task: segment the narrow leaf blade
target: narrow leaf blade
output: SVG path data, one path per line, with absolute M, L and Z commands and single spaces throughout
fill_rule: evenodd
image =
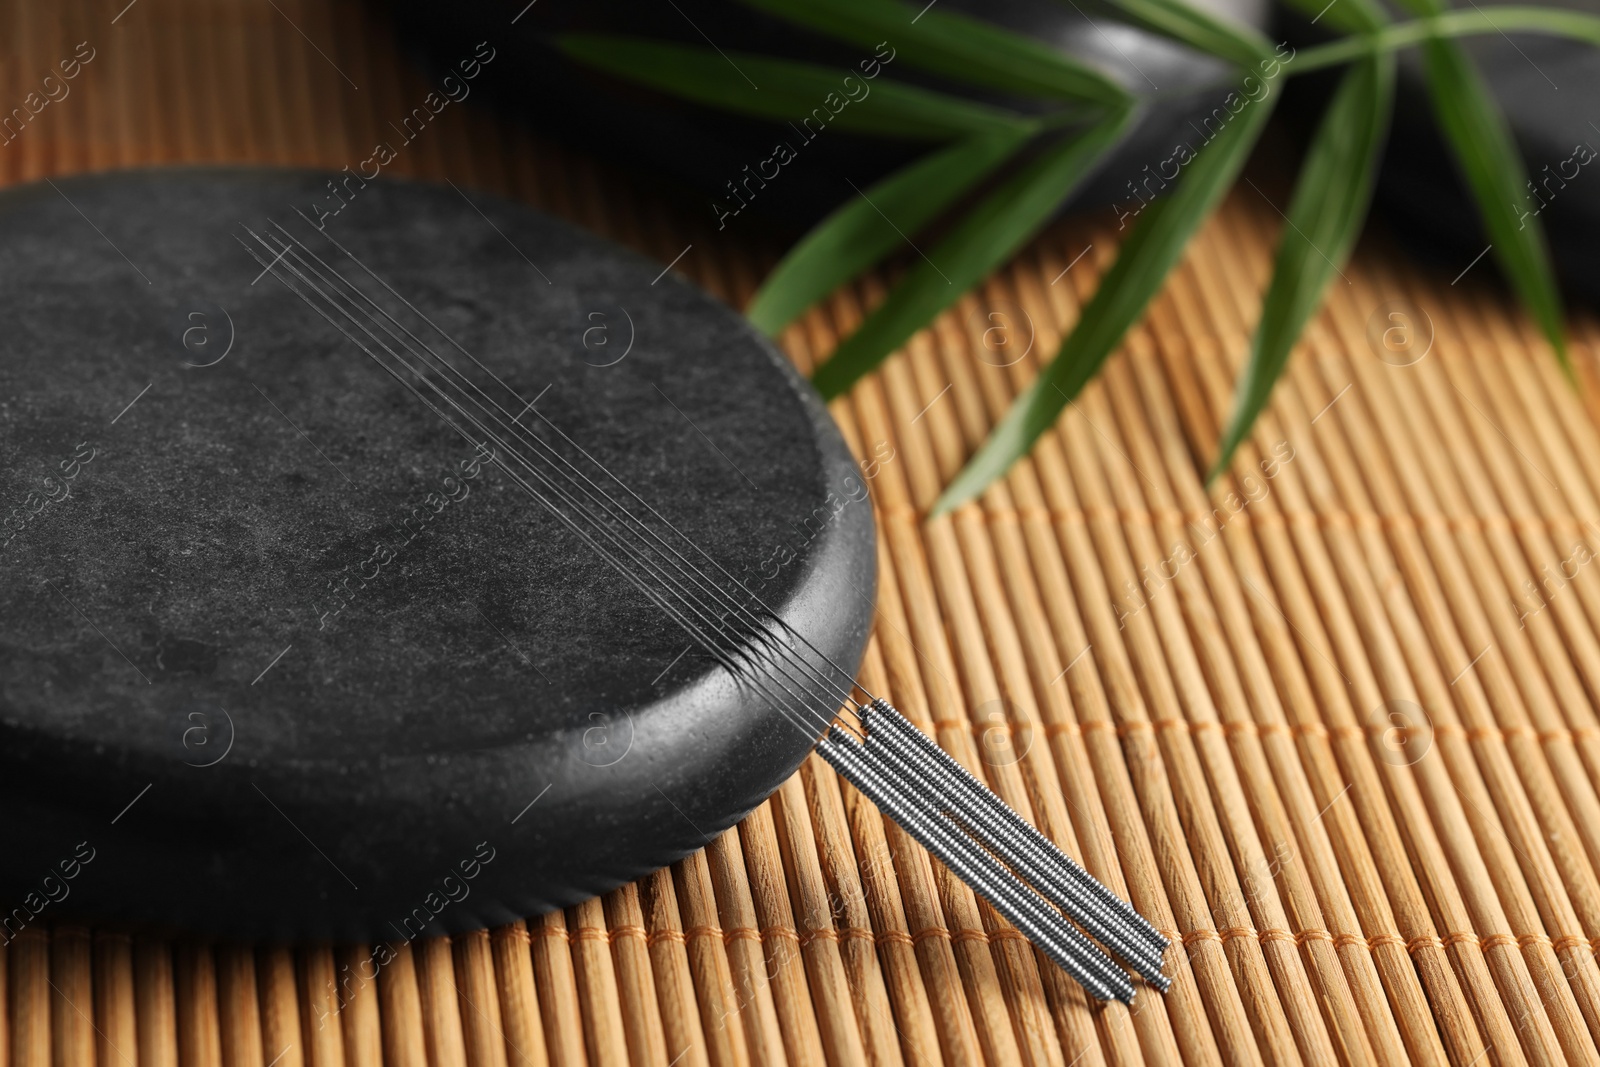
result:
M 1011 256 L 1040 226 L 1126 132 L 1137 112 L 1132 108 L 1119 109 L 1081 133 L 1050 149 L 990 194 L 916 265 L 854 334 L 850 335 L 812 377 L 823 397 L 838 396 L 1002 262 Z
M 936 151 L 856 195 L 818 224 L 783 258 L 761 287 L 746 310 L 746 317 L 766 334 L 775 334 L 812 304 L 883 257 L 911 235 L 920 230 L 987 175 L 1013 156 L 1030 139 L 1032 131 L 1025 128 L 975 136 Z
M 1118 255 L 1054 359 L 1017 399 L 983 445 L 935 504 L 934 515 L 945 513 L 978 494 L 1024 455 L 1098 370 L 1142 313 L 1180 258 L 1187 243 L 1233 183 L 1272 110 L 1273 96 L 1246 108 L 1194 153 L 1171 194 L 1143 210 Z
M 1388 23 L 1387 15 L 1375 0 L 1286 0 L 1287 4 L 1310 16 L 1313 25 L 1320 22 L 1325 29 L 1347 34 L 1367 33 L 1379 30 Z
M 1471 11 L 1451 10 L 1435 17 L 1428 23 L 1439 37 L 1463 33 L 1512 33 L 1525 32 L 1567 37 L 1600 46 L 1600 16 L 1586 12 L 1553 7 L 1529 6 L 1481 6 L 1474 4 Z M 1411 4 L 1412 10 L 1427 10 L 1429 5 Z
M 1519 298 L 1545 334 L 1569 379 L 1573 374 L 1565 343 L 1564 314 L 1543 228 L 1530 203 L 1526 170 L 1503 113 L 1459 41 L 1434 37 L 1424 41 L 1423 48 L 1430 98 L 1438 121 L 1475 201 L 1498 264 Z M 1418 16 L 1448 16 L 1444 0 L 1399 0 L 1404 8 Z
M 924 140 L 941 140 L 1025 125 L 1030 121 L 1012 112 L 882 78 L 869 81 L 851 71 L 613 34 L 575 33 L 558 36 L 557 43 L 568 55 L 609 74 L 715 108 L 791 123 L 802 143 L 829 126 L 877 135 Z
M 921 11 L 895 0 L 743 0 L 745 4 L 833 37 L 869 47 L 886 42 L 893 50 L 889 61 L 899 61 L 962 81 L 1024 96 L 1045 96 L 1115 105 L 1127 102 L 1129 94 L 1106 74 L 1052 47 L 992 24 L 960 14 L 928 8 Z
M 1565 341 L 1564 312 L 1542 224 L 1528 194 L 1526 171 L 1502 111 L 1458 42 L 1435 39 L 1424 44 L 1428 82 L 1435 113 L 1474 198 L 1497 261 L 1516 294 L 1549 341 L 1565 373 L 1573 375 Z
M 1245 68 L 1250 68 L 1275 54 L 1267 38 L 1249 26 L 1214 16 L 1182 0 L 1108 0 L 1112 7 L 1131 22 L 1178 41 L 1207 54 L 1217 56 Z
M 1364 223 L 1395 99 L 1393 55 L 1372 55 L 1354 65 L 1343 78 L 1309 146 L 1289 208 L 1249 362 L 1237 389 L 1234 410 L 1209 477 L 1225 470 L 1265 404 L 1305 324 L 1319 305 L 1327 287 L 1346 262 Z
M 1301 74 L 1350 63 L 1373 51 L 1395 51 L 1431 41 L 1475 35 L 1526 33 L 1569 38 L 1600 46 L 1600 16 L 1556 8 L 1495 6 L 1485 7 L 1474 5 L 1472 10 L 1452 10 L 1439 14 L 1426 14 L 1413 20 L 1385 25 L 1369 32 L 1359 32 L 1302 50 L 1292 57 L 1296 74 Z M 1314 4 L 1317 0 L 1287 0 L 1301 8 Z M 1428 6 L 1411 3 L 1412 10 Z

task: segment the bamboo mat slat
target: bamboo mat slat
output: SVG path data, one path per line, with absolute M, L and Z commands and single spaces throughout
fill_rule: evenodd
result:
M 1600 719 L 1600 442 L 1600 328 L 1585 314 L 1573 321 L 1577 389 L 1482 271 L 1458 283 L 1374 247 L 1346 268 L 1230 474 L 1204 485 L 1270 267 L 1279 216 L 1255 193 L 1229 199 L 1106 370 L 1008 477 L 948 519 L 926 520 L 931 504 L 1069 328 L 1113 256 L 1118 235 L 1097 220 L 1064 220 L 831 408 L 869 482 L 880 528 L 878 621 L 861 676 L 1176 940 L 1171 995 L 1100 1007 L 817 759 L 705 851 L 598 900 L 491 931 L 404 945 L 375 981 L 364 973 L 368 946 L 235 945 L 147 939 L 65 925 L 28 929 L 0 951 L 0 1067 L 558 1067 L 588 1063 L 695 1067 L 1176 1064 L 1600 1064 Z M 0 7 L 0 106 L 18 102 L 82 40 L 96 51 L 78 80 L 0 151 L 0 179 L 12 183 L 94 169 L 184 161 L 344 166 L 362 158 L 429 89 L 375 12 L 347 0 L 117 0 Z M 716 233 L 677 197 L 546 141 L 472 103 L 452 107 L 398 154 L 392 171 L 517 197 L 640 250 L 676 267 L 736 307 L 747 301 L 778 250 L 756 234 Z M 877 274 L 841 291 L 784 333 L 781 344 L 804 371 L 820 362 L 886 290 Z M 1398 307 L 1432 340 L 1424 356 L 1402 367 L 1374 346 Z

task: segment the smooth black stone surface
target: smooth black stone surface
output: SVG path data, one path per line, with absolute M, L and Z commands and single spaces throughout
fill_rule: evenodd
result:
M 732 0 L 545 0 L 509 15 L 499 0 L 463 0 L 444 6 L 419 0 L 386 0 L 402 32 L 433 69 L 436 85 L 488 95 L 505 111 L 636 173 L 659 175 L 690 186 L 703 198 L 708 222 L 747 227 L 757 217 L 808 226 L 874 182 L 931 150 L 930 142 L 865 135 L 832 126 L 803 143 L 785 122 L 761 120 L 682 101 L 597 72 L 571 60 L 553 42 L 558 34 L 576 31 L 618 33 L 705 48 L 708 36 L 720 50 L 807 61 L 848 73 L 874 49 L 841 43 Z M 1179 141 L 1199 142 L 1197 128 L 1233 88 L 1228 65 L 1121 21 L 1103 0 L 941 0 L 941 6 L 1037 39 L 1101 69 L 1146 103 L 1128 135 L 1064 206 L 1079 211 L 1134 199 L 1129 184 L 1145 180 L 1144 166 L 1157 170 Z M 1012 99 L 930 75 L 897 58 L 882 67 L 880 79 L 907 82 L 1028 112 L 1057 107 L 1048 101 Z M 771 156 L 779 139 L 795 148 L 797 156 L 730 221 L 720 213 L 738 205 L 727 189 Z M 1198 7 L 1259 29 L 1265 28 L 1271 6 L 1264 0 L 1193 0 Z M 462 81 L 462 65 L 485 48 L 495 56 L 488 64 L 471 64 L 474 80 Z
M 1600 50 L 1586 43 L 1539 35 L 1491 33 L 1463 40 L 1505 114 L 1534 187 L 1530 204 L 1543 226 L 1561 282 L 1571 296 L 1592 306 L 1600 302 L 1600 99 Z M 1374 202 L 1386 221 L 1416 249 L 1454 277 L 1489 245 L 1475 203 L 1460 177 L 1452 153 L 1441 137 L 1429 97 L 1421 54 L 1413 50 L 1402 57 L 1393 126 Z M 1492 253 L 1472 267 L 1472 273 L 1496 271 Z M 1593 13 L 1600 12 L 1600 4 L 1569 5 Z M 1497 208 L 1520 218 L 1519 209 L 1508 203 Z
M 0 901 L 11 927 L 75 916 L 240 935 L 390 938 L 484 926 L 580 900 L 692 852 L 762 799 L 798 765 L 813 742 L 733 680 L 657 609 L 489 463 L 472 468 L 473 449 L 246 254 L 234 234 L 278 220 L 312 234 L 292 213 L 335 205 L 321 173 L 185 169 L 126 172 L 20 188 L 0 195 L 0 281 L 8 326 L 0 340 L 0 520 L 0 853 Z M 865 642 L 874 596 L 874 537 L 864 481 L 814 392 L 738 316 L 659 266 L 528 209 L 470 191 L 380 180 L 354 192 L 326 231 L 735 574 L 771 577 L 761 595 L 835 660 L 854 668 Z M 356 575 L 339 611 L 330 583 Z M 418 503 L 428 517 L 408 532 L 400 524 Z

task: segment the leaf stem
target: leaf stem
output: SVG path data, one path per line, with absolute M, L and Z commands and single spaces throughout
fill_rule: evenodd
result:
M 1393 51 L 1418 44 L 1429 39 L 1465 36 L 1485 33 L 1528 32 L 1576 38 L 1600 46 L 1600 17 L 1563 9 L 1496 6 L 1465 11 L 1453 11 L 1437 16 L 1392 25 L 1374 33 L 1354 35 L 1300 51 L 1287 68 L 1296 75 L 1353 61 L 1373 52 Z

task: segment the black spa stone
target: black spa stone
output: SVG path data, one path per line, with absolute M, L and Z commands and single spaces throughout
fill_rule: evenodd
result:
M 1503 115 L 1527 175 L 1526 201 L 1495 206 L 1520 225 L 1537 224 L 1543 229 L 1559 283 L 1574 306 L 1600 305 L 1600 167 L 1600 50 L 1584 41 L 1512 30 L 1458 38 Z M 1459 285 L 1479 284 L 1500 272 L 1477 205 L 1441 129 L 1428 88 L 1427 68 L 1421 49 L 1400 51 L 1394 113 L 1372 202 L 1374 211 L 1407 248 Z M 1302 145 L 1310 138 L 1341 74 L 1333 69 L 1298 79 L 1280 114 L 1290 120 Z M 1333 36 L 1290 5 L 1281 5 L 1274 33 L 1304 49 Z M 1600 11 L 1595 0 L 1561 0 L 1555 5 L 1593 14 Z M 1513 4 L 1548 6 L 1543 0 L 1509 0 Z
M 751 670 L 725 671 L 636 589 L 245 252 L 236 237 L 279 221 L 337 260 L 300 211 L 353 254 L 339 269 L 377 291 L 367 269 L 435 325 L 438 349 L 472 354 L 839 663 L 854 669 L 865 643 L 874 595 L 874 548 L 865 481 L 815 394 L 741 318 L 660 266 L 530 210 L 470 191 L 380 180 L 333 197 L 322 173 L 186 169 L 126 172 L 20 188 L 0 195 L 0 284 L 7 326 L 0 338 L 0 855 L 1 942 L 28 925 L 71 919 L 189 929 L 220 935 L 389 939 L 474 928 L 576 902 L 679 858 L 737 820 L 795 769 L 815 740 L 756 698 Z
M 933 142 L 859 133 L 833 125 L 818 133 L 797 130 L 787 121 L 761 119 L 680 100 L 598 71 L 570 57 L 559 45 L 560 36 L 572 32 L 618 34 L 708 50 L 708 37 L 726 56 L 753 55 L 805 62 L 847 74 L 876 50 L 846 44 L 737 0 L 541 0 L 508 15 L 499 0 L 458 0 L 446 5 L 417 0 L 384 0 L 402 35 L 430 68 L 431 84 L 460 97 L 491 100 L 508 114 L 630 171 L 698 190 L 687 202 L 713 227 L 747 234 L 755 218 L 808 227 L 876 181 L 933 150 Z M 939 10 L 959 13 L 1032 39 L 1097 68 L 1140 99 L 1141 106 L 1126 135 L 1062 207 L 1080 211 L 1134 203 L 1134 186 L 1173 154 L 1174 145 L 1203 135 L 1198 130 L 1234 87 L 1227 64 L 1134 26 L 1108 0 L 940 0 Z M 881 78 L 1031 113 L 1052 107 L 1048 102 L 976 90 L 962 80 L 932 76 L 900 56 L 881 66 Z M 1190 0 L 1207 13 L 1264 31 L 1273 6 L 1264 0 Z M 746 184 L 772 160 L 776 141 L 795 153 L 772 180 Z M 899 39 L 888 33 L 880 54 L 898 54 Z M 927 0 L 901 6 L 912 20 Z
M 1535 216 L 1545 232 L 1558 277 L 1574 302 L 1600 305 L 1600 135 L 1600 51 L 1588 43 L 1554 37 L 1511 33 L 1467 38 L 1463 43 L 1504 113 L 1531 185 L 1525 204 L 1501 206 L 1524 226 Z M 1439 262 L 1452 277 L 1470 265 L 1489 273 L 1498 269 L 1492 256 L 1473 264 L 1489 244 L 1477 208 L 1443 139 L 1427 95 L 1425 68 L 1418 53 L 1403 56 L 1394 125 L 1376 202 L 1392 226 L 1425 255 Z M 1595 3 L 1570 5 L 1594 14 Z

